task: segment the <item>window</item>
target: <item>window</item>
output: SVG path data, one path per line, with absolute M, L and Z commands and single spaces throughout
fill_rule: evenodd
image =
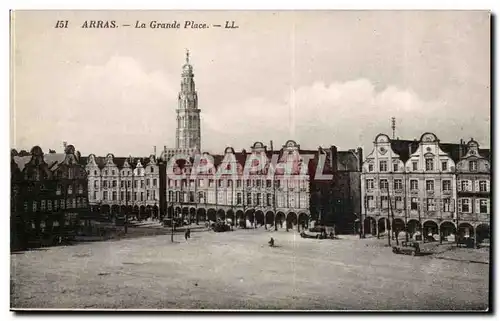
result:
M 461 190 L 464 191 L 469 191 L 471 187 L 471 185 L 470 185 L 468 180 L 463 180 L 459 183 L 461 183 Z
M 266 182 L 266 187 L 269 187 L 267 188 L 272 187 L 272 180 L 269 180 L 269 178 Z
M 252 195 L 251 193 L 247 193 L 247 205 L 251 205 L 252 203 Z
M 103 200 L 107 200 L 108 193 L 109 192 L 105 191 L 103 193 Z
M 120 187 L 123 188 L 125 187 L 125 182 L 123 181 L 120 182 Z
M 411 210 L 418 210 L 418 205 L 419 201 L 418 198 L 412 197 L 411 200 Z
M 141 192 L 140 195 L 140 201 L 144 201 L 144 192 Z
M 41 200 L 40 205 L 40 207 L 41 211 L 45 211 L 46 207 L 46 203 L 45 200 Z
M 247 187 L 251 187 L 251 180 L 249 179 L 247 179 L 246 185 Z
M 374 197 L 372 196 L 368 196 L 366 197 L 367 203 L 368 208 L 375 208 L 375 206 Z
M 115 191 L 113 191 L 112 194 L 112 200 L 115 201 L 116 201 L 117 196 L 117 192 Z
M 383 160 L 385 161 L 380 161 L 379 164 L 379 171 L 382 172 L 386 172 L 387 170 L 387 161 Z
M 157 179 L 155 179 L 157 178 L 153 179 L 153 187 L 156 187 L 157 185 Z
M 425 161 L 425 165 L 426 171 L 432 171 L 434 170 L 433 165 L 433 159 L 426 159 Z
M 93 194 L 93 199 L 96 200 L 97 198 L 97 193 L 95 190 Z
M 107 180 L 103 180 L 102 183 L 103 187 L 106 188 L 107 188 Z
M 237 187 L 240 188 L 241 188 L 241 180 L 238 179 L 236 182 L 237 183 Z
M 51 200 L 47 200 L 47 208 L 50 212 L 52 209 L 52 201 Z
M 484 214 L 488 213 L 488 201 L 484 199 L 482 199 L 478 202 L 480 203 L 479 208 L 479 213 Z
M 426 180 L 426 191 L 434 191 L 434 181 L 432 180 Z
M 256 187 L 259 188 L 261 187 L 261 181 L 260 180 L 256 180 Z
M 154 167 L 150 167 L 150 172 L 153 173 L 154 173 Z
M 60 184 L 58 184 L 57 187 L 56 191 L 56 195 L 61 195 L 61 189 L 62 189 Z
M 131 186 L 131 182 L 129 179 L 127 182 L 127 187 L 130 188 Z
M 373 172 L 373 164 L 369 164 L 368 166 L 368 170 L 369 172 Z
M 97 170 L 94 170 L 94 176 L 97 176 Z
M 148 186 L 149 188 L 150 184 L 150 179 L 146 179 L 146 186 Z
M 398 163 L 393 163 L 393 172 L 398 172 Z
M 228 180 L 227 183 L 227 187 L 232 187 L 233 185 L 233 181 L 232 180 Z
M 477 161 L 469 161 L 469 171 L 477 171 Z
M 154 189 L 153 191 L 153 200 L 157 200 L 156 196 L 156 192 Z
M 148 189 L 146 192 L 146 200 L 150 200 L 150 195 L 151 197 L 150 192 Z
M 124 200 L 124 193 L 122 190 L 120 193 L 120 200 Z
M 218 187 L 223 187 L 223 180 L 218 180 Z
M 414 161 L 412 163 L 412 169 L 413 171 L 417 171 L 418 169 L 418 162 Z
M 443 211 L 446 212 L 451 212 L 451 199 L 449 198 L 444 198 L 443 201 Z
M 208 187 L 213 187 L 214 181 L 213 179 L 209 179 L 208 185 L 210 186 Z
M 258 193 L 256 195 L 256 205 L 258 205 L 258 207 L 261 203 L 261 195 L 262 194 Z
M 434 198 L 428 198 L 427 201 L 427 211 L 433 211 L 437 210 L 435 208 L 435 202 Z
M 396 209 L 403 209 L 403 204 L 402 197 L 400 196 L 396 196 L 395 199 L 396 205 Z
M 115 171 L 113 169 L 112 171 L 112 175 L 115 175 Z
M 134 188 L 137 188 L 138 186 L 138 180 L 135 180 L 134 183 Z
M 71 184 L 70 186 L 69 184 L 67 193 L 70 195 L 73 193 L 73 188 Z
M 144 188 L 144 180 L 141 180 L 141 188 Z
M 366 179 L 366 183 L 367 189 L 374 189 L 374 179 Z
M 267 206 L 271 206 L 272 204 L 272 195 L 268 193 L 267 195 L 266 193 L 266 204 Z
M 388 189 L 389 183 L 388 185 L 388 180 L 386 179 L 381 179 L 380 182 L 380 189 Z
M 451 191 L 451 181 L 449 180 L 443 180 L 442 183 L 442 190 L 445 191 Z
M 134 201 L 137 201 L 138 197 L 138 193 L 136 191 L 133 196 L 134 196 Z
M 386 196 L 381 196 L 381 207 L 384 208 L 388 208 L 388 197 Z
M 116 188 L 117 186 L 117 181 L 115 180 L 113 180 L 112 185 L 113 188 Z
M 237 193 L 237 204 L 241 204 L 242 202 L 242 197 L 241 193 Z
M 448 165 L 447 161 L 442 161 L 441 164 L 441 170 L 443 171 L 447 171 L 447 165 Z
M 462 204 L 461 209 L 462 209 L 461 212 L 468 213 L 470 212 L 470 200 L 465 198 L 466 199 L 462 199 L 460 200 L 461 202 L 461 206 Z
M 98 189 L 97 188 L 99 187 L 99 183 L 98 180 L 95 180 L 94 183 L 94 188 Z
M 108 175 L 108 170 L 105 170 L 105 175 Z
M 129 201 L 131 200 L 131 192 L 127 192 L 126 200 Z
M 200 187 L 204 187 L 204 180 L 202 179 L 198 179 L 198 186 Z
M 397 190 L 402 190 L 403 186 L 402 188 L 402 179 L 395 179 L 394 182 L 394 189 Z
M 486 181 L 480 181 L 479 184 L 479 191 L 482 192 L 487 192 L 487 185 Z

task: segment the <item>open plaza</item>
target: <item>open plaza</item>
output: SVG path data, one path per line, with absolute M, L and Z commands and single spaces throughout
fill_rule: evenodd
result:
M 221 309 L 237 310 L 254 309 L 303 310 L 484 310 L 488 308 L 489 249 L 461 249 L 445 245 L 423 244 L 422 250 L 433 247 L 432 254 L 415 256 L 393 254 L 385 239 L 368 238 L 363 240 L 353 235 L 341 235 L 335 240 L 304 239 L 294 230 L 237 229 L 229 232 L 217 233 L 201 228 L 193 228 L 191 238 L 186 241 L 181 230 L 176 232 L 173 244 L 168 230 L 157 228 L 162 235 L 83 243 L 11 253 L 11 307 L 15 309 L 31 308 L 62 309 Z M 275 241 L 275 247 L 267 246 L 271 236 Z

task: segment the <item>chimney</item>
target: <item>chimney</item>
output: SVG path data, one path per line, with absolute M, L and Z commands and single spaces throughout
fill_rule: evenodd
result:
M 337 147 L 333 145 L 330 148 L 330 165 L 333 172 L 336 172 L 338 169 L 338 160 Z
M 273 140 L 270 140 L 270 150 L 273 151 Z
M 361 147 L 359 147 L 357 148 L 358 164 L 358 171 L 362 171 L 363 157 L 363 151 Z
M 461 159 L 463 155 L 463 141 L 464 140 L 460 139 L 459 148 L 459 159 Z
M 154 155 L 156 158 L 156 146 L 152 146 L 154 147 Z

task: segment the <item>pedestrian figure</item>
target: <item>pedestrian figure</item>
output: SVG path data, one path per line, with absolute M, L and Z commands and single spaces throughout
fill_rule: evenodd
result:
M 187 241 L 190 237 L 190 229 L 188 228 L 185 232 L 185 240 Z
M 271 237 L 270 241 L 268 242 L 270 247 L 274 247 L 274 239 Z

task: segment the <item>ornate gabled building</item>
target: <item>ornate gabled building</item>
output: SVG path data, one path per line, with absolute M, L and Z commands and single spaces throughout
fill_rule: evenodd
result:
M 13 201 L 11 220 L 14 239 L 12 244 L 14 248 L 22 248 L 34 243 L 39 244 L 45 242 L 52 243 L 55 236 L 74 235 L 84 221 L 92 218 L 88 211 L 87 174 L 82 166 L 78 162 L 79 154 L 72 145 L 67 145 L 64 155 L 54 153 L 44 154 L 41 148 L 37 146 L 33 147 L 29 156 L 13 156 L 11 161 Z
M 288 140 L 279 151 L 269 150 L 260 142 L 254 143 L 249 151 L 235 152 L 233 148 L 227 147 L 222 155 L 212 155 L 205 153 L 196 157 L 182 157 L 178 159 L 172 159 L 166 170 L 166 202 L 168 206 L 168 216 L 174 215 L 195 220 L 214 220 L 228 218 L 233 221 L 254 224 L 281 226 L 288 228 L 307 226 L 312 219 L 328 225 L 342 224 L 346 218 L 352 222 L 344 225 L 352 232 L 357 218 L 352 212 L 360 214 L 360 193 L 355 176 L 359 182 L 361 148 L 356 151 L 338 152 L 334 146 L 327 152 L 321 148 L 317 150 L 302 150 L 296 142 Z M 339 159 L 343 161 L 342 168 L 338 165 Z
M 148 158 L 116 157 L 112 154 L 109 154 L 105 157 L 96 157 L 93 153 L 86 158 L 81 157 L 88 174 L 88 180 L 89 202 L 92 210 L 104 214 L 111 214 L 111 216 L 121 216 L 125 214 L 131 214 L 140 217 L 159 217 L 160 195 L 159 191 L 160 185 L 159 180 L 159 165 L 154 154 Z
M 377 135 L 374 142 L 374 148 L 364 161 L 361 181 L 363 222 L 364 232 L 376 235 L 390 231 L 396 233 L 406 230 L 412 236 L 420 234 L 437 238 L 445 238 L 452 234 L 456 234 L 458 226 L 460 234 L 464 234 L 463 227 L 466 222 L 457 222 L 457 204 L 461 205 L 457 193 L 457 179 L 459 172 L 456 165 L 463 159 L 466 148 L 463 143 L 457 144 L 451 144 L 441 143 L 434 133 L 424 133 L 419 140 L 394 140 L 383 134 Z M 466 223 L 472 226 L 477 226 L 476 220 L 470 220 Z
M 491 198 L 490 181 L 491 177 L 490 162 L 490 152 L 486 149 L 480 149 L 477 142 L 472 139 L 466 145 L 467 150 L 456 166 L 457 196 L 458 203 L 456 217 L 456 221 L 462 230 L 464 235 L 468 236 L 476 234 L 476 239 L 479 243 L 484 239 L 490 237 L 491 207 Z

